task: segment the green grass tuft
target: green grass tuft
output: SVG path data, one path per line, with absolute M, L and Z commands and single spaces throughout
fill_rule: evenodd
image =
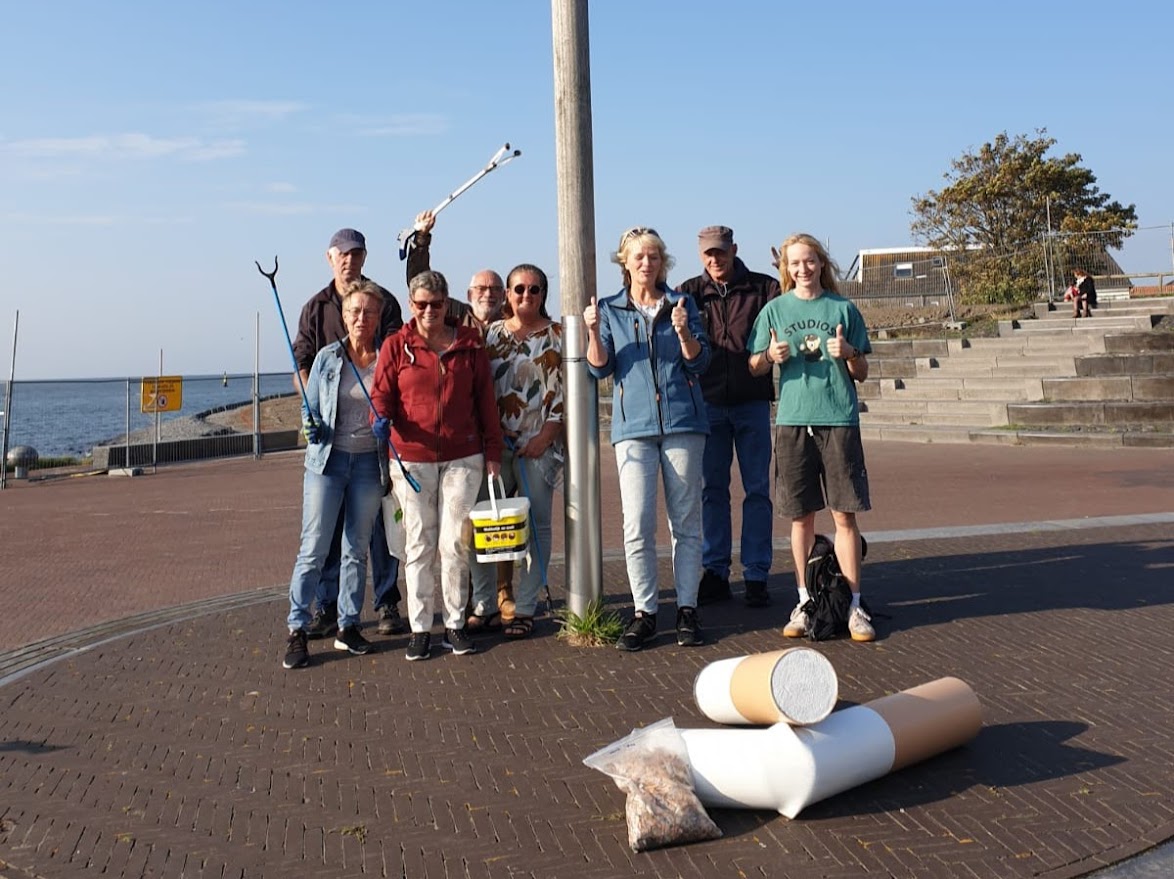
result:
M 617 613 L 605 610 L 601 599 L 590 603 L 582 617 L 566 608 L 555 611 L 559 627 L 558 637 L 574 646 L 609 646 L 614 644 L 623 632 L 623 623 Z

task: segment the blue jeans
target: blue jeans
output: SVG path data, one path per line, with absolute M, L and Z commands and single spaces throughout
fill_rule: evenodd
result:
M 662 478 L 671 539 L 675 594 L 678 607 L 696 607 L 701 571 L 701 496 L 702 458 L 706 437 L 699 433 L 680 433 L 654 439 L 623 440 L 615 444 L 622 507 L 625 554 L 635 610 L 650 614 L 656 613 L 658 596 L 656 539 L 657 525 L 657 476 Z
M 755 401 L 733 406 L 707 405 L 710 433 L 706 440 L 703 462 L 704 482 L 702 497 L 703 545 L 703 567 L 725 578 L 729 577 L 732 560 L 732 537 L 730 493 L 731 469 L 736 451 L 744 493 L 742 511 L 741 558 L 744 580 L 766 581 L 773 555 L 773 507 L 771 497 L 770 470 L 772 447 L 770 415 L 771 405 L 768 401 Z
M 377 609 L 385 605 L 397 605 L 403 597 L 397 586 L 400 562 L 388 552 L 381 508 L 372 531 L 369 553 L 373 584 L 373 606 Z M 342 532 L 342 524 L 345 519 L 345 504 L 340 514 L 315 592 L 315 601 L 318 608 L 336 605 L 338 601 Z
M 290 608 L 288 623 L 290 630 L 304 628 L 310 621 L 310 604 L 314 597 L 338 518 L 343 518 L 338 606 L 338 622 L 340 629 L 358 625 L 362 605 L 366 576 L 367 554 L 371 533 L 383 494 L 377 460 L 373 452 L 351 454 L 336 449 L 331 452 L 323 474 L 305 470 L 303 492 L 303 521 L 300 547 L 290 584 Z
M 554 489 L 545 475 L 554 464 L 555 449 L 551 447 L 539 458 L 518 458 L 508 448 L 503 451 L 502 479 L 507 497 L 516 494 L 529 498 L 532 530 L 527 543 L 527 556 L 521 563 L 521 573 L 515 595 L 515 616 L 531 617 L 535 615 L 540 589 L 546 581 L 546 573 L 551 551 L 551 526 Z M 470 568 L 473 586 L 473 609 L 476 614 L 488 616 L 497 611 L 495 588 L 497 562 L 481 563 L 476 561 L 475 548 L 470 555 Z

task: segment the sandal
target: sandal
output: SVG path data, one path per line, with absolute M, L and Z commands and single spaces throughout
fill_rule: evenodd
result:
M 468 616 L 466 622 L 466 631 L 473 633 L 485 631 L 493 631 L 500 630 L 503 624 L 501 611 L 497 611 L 486 615 L 481 615 L 473 613 Z
M 515 605 L 512 586 L 499 586 L 497 598 L 499 611 L 506 623 L 514 617 Z
M 504 637 L 510 640 L 519 640 L 527 638 L 533 632 L 533 617 L 521 616 L 516 616 L 504 626 Z

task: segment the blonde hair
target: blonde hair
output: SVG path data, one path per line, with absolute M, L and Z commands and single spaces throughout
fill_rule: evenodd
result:
M 367 295 L 373 298 L 382 306 L 384 297 L 381 288 L 374 282 L 368 279 L 361 278 L 347 284 L 341 293 L 340 298 L 340 305 L 344 305 L 349 298 L 356 295 Z
M 675 265 L 675 260 L 667 251 L 665 244 L 655 229 L 648 227 L 641 227 L 637 226 L 625 231 L 621 237 L 616 252 L 611 256 L 611 261 L 620 265 L 624 287 L 631 287 L 631 276 L 625 265 L 627 257 L 632 248 L 642 244 L 651 243 L 658 249 L 661 259 L 661 264 L 657 279 L 657 284 L 666 284 L 668 271 Z
M 795 279 L 790 275 L 787 265 L 787 248 L 794 244 L 803 244 L 812 248 L 821 262 L 820 284 L 822 289 L 836 294 L 840 293 L 838 283 L 839 267 L 819 240 L 807 233 L 798 233 L 790 236 L 782 242 L 778 249 L 779 259 L 778 266 L 781 286 L 784 292 L 790 291 L 796 287 Z

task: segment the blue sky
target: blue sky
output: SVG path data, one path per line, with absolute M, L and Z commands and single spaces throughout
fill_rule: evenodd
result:
M 395 234 L 476 172 L 506 140 L 524 156 L 486 177 L 440 216 L 432 253 L 459 296 L 475 269 L 534 262 L 548 270 L 559 296 L 550 5 L 536 0 L 318 3 L 302 2 L 52 2 L 32 4 L 0 0 L 6 39 L 0 64 L 0 197 L 0 362 L 7 379 L 13 318 L 20 309 L 16 378 L 154 375 L 163 348 L 166 373 L 251 372 L 257 314 L 261 315 L 261 369 L 284 370 L 289 362 L 271 293 L 252 263 L 282 259 L 278 283 L 291 332 L 302 303 L 330 279 L 324 252 L 334 229 L 354 225 L 369 236 L 368 274 L 404 298 Z M 1171 270 L 1169 224 L 1174 218 L 1168 41 L 1174 14 L 1168 4 L 1057 2 L 783 4 L 772 0 L 717 4 L 596 0 L 590 10 L 598 292 L 618 289 L 618 269 L 606 259 L 625 227 L 656 226 L 679 262 L 669 282 L 697 274 L 696 231 L 711 222 L 731 225 L 747 264 L 769 272 L 769 247 L 796 230 L 817 234 L 845 268 L 859 249 L 908 244 L 911 198 L 942 185 L 950 160 L 1006 131 L 1015 136 L 1046 128 L 1059 153 L 1078 152 L 1104 192 L 1136 209 L 1145 231 L 1122 255 L 1127 272 Z

